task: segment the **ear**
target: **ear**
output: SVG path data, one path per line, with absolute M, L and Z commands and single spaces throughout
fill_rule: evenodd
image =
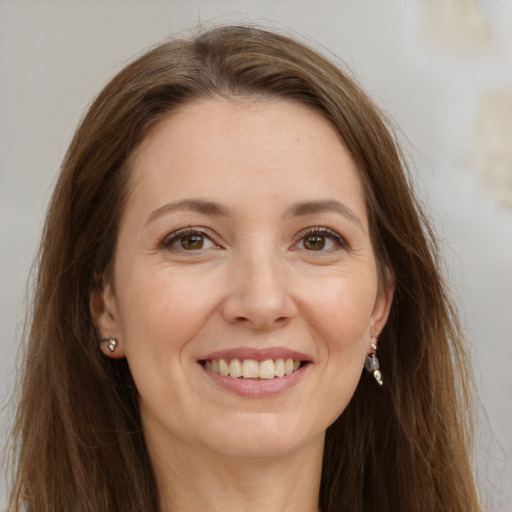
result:
M 125 357 L 125 349 L 122 336 L 122 331 L 115 296 L 112 287 L 108 284 L 104 284 L 94 289 L 90 295 L 90 308 L 92 319 L 100 339 L 99 346 L 104 355 L 116 359 Z M 119 344 L 113 352 L 108 348 L 108 338 L 115 336 Z
M 370 325 L 370 334 L 371 338 L 378 338 L 386 323 L 389 315 L 394 295 L 395 287 L 395 277 L 393 272 L 387 267 L 384 273 L 384 277 L 378 287 L 376 298 L 371 316 Z

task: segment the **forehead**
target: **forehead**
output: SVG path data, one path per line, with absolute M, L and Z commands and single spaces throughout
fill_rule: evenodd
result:
M 280 99 L 206 99 L 192 102 L 169 115 L 143 141 L 134 155 L 130 191 L 130 196 L 145 195 L 150 207 L 173 200 L 204 195 L 215 198 L 241 195 L 249 197 L 261 195 L 260 200 L 269 199 L 278 200 L 285 199 L 287 195 L 296 200 L 320 199 L 343 194 L 364 217 L 361 207 L 364 201 L 358 168 L 333 125 L 318 112 L 302 104 Z

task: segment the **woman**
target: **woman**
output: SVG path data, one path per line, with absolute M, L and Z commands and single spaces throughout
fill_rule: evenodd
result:
M 41 248 L 37 286 L 16 433 L 19 461 L 9 510 L 52 511 L 290 510 L 299 511 L 479 511 L 469 458 L 467 359 L 456 316 L 439 273 L 435 240 L 404 175 L 404 163 L 381 113 L 351 79 L 315 52 L 286 37 L 253 28 L 222 27 L 189 40 L 175 40 L 156 47 L 125 68 L 105 88 L 87 112 L 71 144 L 50 205 Z

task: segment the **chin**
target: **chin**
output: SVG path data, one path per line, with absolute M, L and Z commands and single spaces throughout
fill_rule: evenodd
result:
M 210 433 L 210 445 L 213 450 L 227 457 L 238 458 L 268 458 L 285 456 L 303 447 L 320 435 L 322 440 L 325 430 L 321 429 L 317 432 L 313 432 L 306 427 L 306 422 L 291 422 L 281 418 L 276 418 L 267 414 L 261 413 L 252 418 L 245 417 L 239 420 L 233 419 L 228 426 L 216 431 L 220 432 L 212 438 Z
M 231 442 L 216 446 L 218 452 L 224 456 L 234 459 L 264 459 L 284 457 L 297 450 L 299 443 L 294 443 L 289 440 L 282 437 L 268 437 L 258 436 L 249 440 L 231 441 Z

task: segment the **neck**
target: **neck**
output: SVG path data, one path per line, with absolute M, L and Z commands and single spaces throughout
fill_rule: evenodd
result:
M 177 449 L 175 445 L 171 453 L 161 450 L 150 450 L 157 481 L 161 512 L 179 512 L 184 511 L 219 512 L 229 510 L 241 510 L 252 512 L 264 510 L 268 512 L 319 512 L 318 502 L 323 451 L 323 435 L 308 446 L 290 453 L 276 457 L 258 458 L 239 458 L 227 457 L 205 450 Z

